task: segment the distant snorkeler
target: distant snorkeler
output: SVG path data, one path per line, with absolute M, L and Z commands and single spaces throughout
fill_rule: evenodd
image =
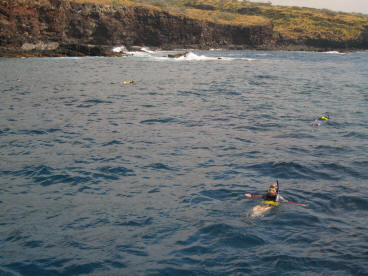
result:
M 325 112 L 327 113 L 322 114 L 319 118 L 315 119 L 311 124 L 311 126 L 319 126 L 328 121 L 330 117 L 329 113 Z
M 133 80 L 127 80 L 129 81 L 124 81 L 123 84 L 124 85 L 134 84 L 136 82 Z
M 249 198 L 262 198 L 262 204 L 257 206 L 253 207 L 251 215 L 252 217 L 256 217 L 262 215 L 273 208 L 274 207 L 279 206 L 280 202 L 287 202 L 285 203 L 301 206 L 306 206 L 306 204 L 300 204 L 288 201 L 281 196 L 279 192 L 279 185 L 278 181 L 275 183 L 270 185 L 270 186 L 267 193 L 263 195 L 253 195 L 248 193 L 244 195 Z

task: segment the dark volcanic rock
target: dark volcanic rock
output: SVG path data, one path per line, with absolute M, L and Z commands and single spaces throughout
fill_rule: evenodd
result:
M 183 16 L 175 15 L 156 9 L 151 9 L 143 7 L 136 7 L 88 4 L 71 2 L 59 0 L 29 1 L 14 0 L 10 1 L 0 0 L 0 45 L 2 52 L 17 51 L 23 52 L 32 51 L 51 51 L 68 54 L 78 53 L 92 55 L 106 55 L 104 46 L 127 45 L 125 46 L 140 45 L 159 47 L 167 49 L 180 48 L 250 48 L 265 45 L 271 41 L 273 32 L 273 26 L 271 22 L 263 25 L 255 26 L 224 25 L 193 19 Z M 59 46 L 52 49 L 55 45 Z
M 111 51 L 112 47 L 124 45 L 130 48 L 134 45 L 157 47 L 164 49 L 193 48 L 203 49 L 214 48 L 243 49 L 272 49 L 295 50 L 328 50 L 337 49 L 341 50 L 368 49 L 368 26 L 363 26 L 364 30 L 358 39 L 350 41 L 345 41 L 314 38 L 307 38 L 295 40 L 285 39 L 279 34 L 273 32 L 273 23 L 265 20 L 263 24 L 246 26 L 242 25 L 218 24 L 211 22 L 190 18 L 183 15 L 176 15 L 154 8 L 149 8 L 141 6 L 103 5 L 79 3 L 62 0 L 0 0 L 0 56 L 12 56 L 27 55 L 31 56 L 54 55 L 61 56 L 76 55 L 80 56 L 87 55 L 120 55 Z M 260 12 L 253 8 L 244 8 L 238 12 L 246 14 L 256 14 Z M 203 5 L 201 9 L 213 9 L 209 6 Z
M 177 58 L 184 57 L 189 53 L 187 52 L 183 53 L 171 54 L 168 55 L 169 58 Z

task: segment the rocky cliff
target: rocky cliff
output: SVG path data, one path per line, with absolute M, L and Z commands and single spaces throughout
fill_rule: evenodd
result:
M 141 6 L 107 5 L 102 5 L 56 0 L 41 0 L 37 1 L 19 0 L 0 0 L 0 53 L 35 53 L 69 55 L 103 55 L 110 54 L 109 49 L 117 45 L 124 45 L 128 47 L 136 45 L 159 47 L 164 49 L 183 48 L 252 48 L 265 46 L 272 40 L 273 28 L 271 20 L 259 25 L 248 25 L 218 24 L 208 21 L 195 19 L 182 15 L 166 12 L 158 9 Z

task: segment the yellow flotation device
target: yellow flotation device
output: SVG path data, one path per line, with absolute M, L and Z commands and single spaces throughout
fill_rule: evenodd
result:
M 324 116 L 322 116 L 321 119 L 324 120 L 328 120 L 328 118 Z
M 279 206 L 279 202 L 266 200 L 261 201 L 264 203 L 262 204 L 273 206 Z

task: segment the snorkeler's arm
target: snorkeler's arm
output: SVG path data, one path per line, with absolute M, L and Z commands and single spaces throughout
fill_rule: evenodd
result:
M 263 196 L 261 195 L 252 195 L 248 193 L 244 195 L 247 197 L 252 198 L 258 198 Z
M 287 202 L 287 200 L 280 195 L 278 197 L 278 201 L 281 202 Z

